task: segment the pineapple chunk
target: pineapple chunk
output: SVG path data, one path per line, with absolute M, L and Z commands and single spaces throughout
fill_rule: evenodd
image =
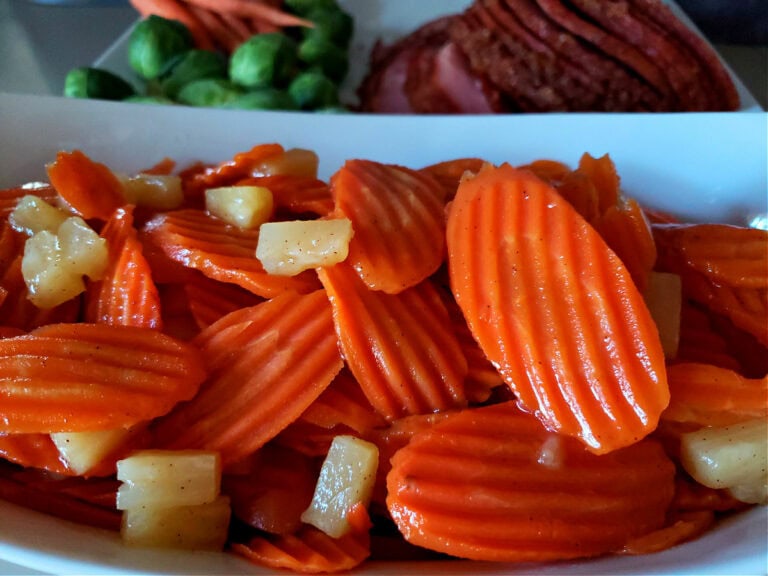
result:
M 206 209 L 213 215 L 229 223 L 241 228 L 250 229 L 257 228 L 271 217 L 274 204 L 272 193 L 268 188 L 257 186 L 228 186 L 205 190 Z
M 133 176 L 129 176 L 115 173 L 116 176 L 123 186 L 123 195 L 127 203 L 162 210 L 168 210 L 178 208 L 183 202 L 184 198 L 181 179 L 178 175 L 161 175 L 140 173 Z
M 121 530 L 122 539 L 126 544 L 134 546 L 218 551 L 223 549 L 227 537 L 231 511 L 228 496 L 219 496 L 211 502 L 192 506 L 163 507 L 145 506 L 129 509 L 123 512 Z
M 157 450 L 143 450 L 117 462 L 117 479 L 123 482 L 117 492 L 117 508 L 123 510 L 141 507 L 162 508 L 206 504 L 215 500 L 219 494 L 221 477 L 221 462 L 218 452 L 194 450 L 173 451 Z
M 56 233 L 62 223 L 72 215 L 67 212 L 49 204 L 44 200 L 34 195 L 26 195 L 19 200 L 16 206 L 9 215 L 9 222 L 14 229 L 30 236 L 43 230 Z
M 733 496 L 749 503 L 768 503 L 768 421 L 762 418 L 723 427 L 708 427 L 681 435 L 681 462 L 686 471 L 698 482 L 711 488 L 730 489 Z
M 339 219 L 279 222 L 267 222 L 260 227 L 256 256 L 269 274 L 290 276 L 295 275 L 307 269 L 332 265 L 347 259 L 349 243 L 353 235 L 352 225 L 350 219 L 340 218 Z
M 379 456 L 377 446 L 369 442 L 350 436 L 341 435 L 334 438 L 326 458 L 322 466 L 311 504 L 301 517 L 302 521 L 316 527 L 332 537 L 337 538 L 343 536 L 351 529 L 346 517 L 347 513 L 354 504 L 361 503 L 367 507 L 370 501 L 376 477 Z
M 675 358 L 678 350 L 680 331 L 680 323 L 682 300 L 682 282 L 679 275 L 670 273 L 652 272 L 649 278 L 649 283 L 644 295 L 647 306 L 657 326 L 663 350 L 666 358 Z
M 57 233 L 62 258 L 65 262 L 70 263 L 74 272 L 79 275 L 84 275 L 96 280 L 102 277 L 108 264 L 109 255 L 106 241 L 90 228 L 81 217 L 70 217 L 61 224 Z
M 311 178 L 316 178 L 318 173 L 319 159 L 318 155 L 313 151 L 305 149 L 294 148 L 285 151 L 281 154 L 266 159 L 252 169 L 251 173 L 255 176 L 290 175 Z
M 81 475 L 87 472 L 121 445 L 131 434 L 131 429 L 117 429 L 81 432 L 53 433 L 49 435 L 58 449 L 60 456 L 76 474 Z

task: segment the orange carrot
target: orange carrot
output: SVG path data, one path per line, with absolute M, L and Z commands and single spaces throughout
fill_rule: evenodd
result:
M 147 174 L 160 175 L 168 175 L 172 174 L 176 166 L 176 162 L 172 158 L 166 157 L 146 169 L 141 170 L 141 173 Z
M 22 247 L 23 243 L 20 234 L 13 230 L 7 220 L 0 221 L 0 278 L 5 275 L 6 271 L 11 267 L 15 259 L 22 254 Z
M 86 293 L 84 317 L 86 322 L 99 323 L 161 329 L 161 316 L 159 295 L 152 278 L 150 267 L 143 255 L 143 249 L 136 230 L 133 225 L 133 206 L 117 209 L 102 230 L 101 235 L 107 242 L 109 250 L 109 264 L 102 279 L 89 285 Z
M 253 306 L 260 302 L 261 298 L 235 285 L 216 281 L 199 274 L 191 277 L 183 286 L 189 310 L 198 326 L 201 330 L 209 326 L 227 314 L 236 310 Z
M 435 288 L 427 280 L 396 295 L 368 289 L 349 265 L 341 263 L 319 271 L 319 275 L 333 306 L 335 326 L 347 364 L 369 401 L 380 414 L 390 421 L 406 415 L 438 411 L 466 405 L 463 384 L 467 369 L 466 361 L 452 329 L 450 318 Z
M 272 193 L 276 209 L 283 210 L 295 215 L 301 215 L 307 213 L 312 213 L 324 217 L 334 210 L 334 202 L 328 184 L 316 178 L 286 174 L 246 178 L 236 183 L 240 185 L 247 185 L 262 186 L 268 188 Z
M 322 458 L 327 455 L 334 438 L 339 435 L 358 435 L 352 428 L 344 424 L 338 424 L 329 428 L 320 426 L 299 418 L 279 433 L 274 440 L 275 444 L 284 447 L 313 458 Z
M 133 327 L 86 324 L 52 324 L 39 328 L 28 335 L 0 340 L 0 433 L 31 433 L 68 432 L 124 427 L 165 414 L 179 401 L 191 399 L 205 375 L 196 349 L 153 330 Z
M 631 539 L 621 548 L 620 553 L 630 555 L 649 554 L 668 549 L 676 545 L 700 536 L 715 523 L 715 516 L 710 510 L 679 513 L 668 525 L 655 531 Z
M 456 556 L 484 561 L 535 562 L 594 556 L 616 550 L 632 539 L 662 527 L 674 490 L 675 468 L 659 444 L 647 439 L 608 454 L 595 455 L 577 440 L 546 431 L 534 417 L 517 409 L 512 401 L 483 408 L 464 409 L 418 434 L 392 458 L 392 469 L 387 478 L 389 512 L 406 540 L 417 545 Z
M 258 230 L 246 230 L 226 223 L 199 210 L 185 209 L 161 214 L 148 221 L 144 227 L 144 239 L 162 250 L 166 256 L 185 266 L 199 270 L 212 279 L 236 284 L 260 296 L 268 298 L 289 290 L 307 293 L 319 287 L 315 272 L 310 270 L 293 277 L 271 275 L 266 272 L 255 255 L 258 238 Z
M 204 7 L 188 4 L 188 8 L 192 15 L 198 19 L 212 38 L 216 46 L 217 46 L 226 53 L 232 53 L 242 41 L 227 24 L 222 19 L 220 14 Z
M 262 2 L 256 2 L 245 0 L 187 0 L 187 3 L 193 6 L 197 6 L 214 11 L 226 12 L 235 15 L 243 17 L 255 17 L 275 25 L 283 27 L 293 27 L 298 26 L 309 27 L 313 27 L 313 23 Z
M 462 177 L 468 172 L 471 174 L 477 173 L 486 162 L 479 158 L 461 158 L 450 160 L 426 166 L 419 171 L 428 174 L 438 181 L 444 188 L 446 195 L 446 199 L 450 199 L 454 196 L 459 183 Z
M 36 468 L 64 475 L 74 474 L 63 461 L 49 434 L 38 433 L 22 434 L 12 434 L 0 433 L 0 457 L 6 460 L 27 468 Z
M 79 214 L 85 219 L 96 218 L 104 221 L 108 220 L 114 211 L 125 203 L 121 183 L 108 167 L 92 160 L 78 149 L 71 152 L 58 152 L 55 161 L 47 165 L 47 173 L 53 186 L 61 197 Z
M 578 171 L 588 177 L 590 181 L 594 183 L 598 199 L 598 210 L 602 215 L 610 208 L 615 206 L 619 203 L 620 197 L 620 180 L 615 165 L 608 154 L 598 158 L 593 157 L 588 153 L 584 153 L 580 159 L 578 167 Z
M 729 345 L 720 332 L 714 326 L 708 312 L 684 299 L 681 311 L 679 347 L 675 362 L 699 362 L 711 364 L 719 367 L 739 371 L 740 363 L 729 350 Z
M 234 323 L 227 315 L 201 333 L 195 342 L 200 346 L 205 364 L 211 372 L 209 378 L 193 400 L 178 407 L 168 415 L 155 421 L 155 434 L 159 445 L 168 448 L 195 448 L 219 450 L 225 463 L 235 462 L 257 450 L 297 418 L 328 386 L 342 367 L 328 298 L 322 289 L 307 295 L 288 292 L 248 309 L 231 313 L 238 318 Z
M 349 160 L 330 180 L 337 213 L 350 219 L 355 233 L 350 243 L 348 261 L 370 288 L 390 293 L 397 293 L 419 283 L 437 270 L 444 258 L 445 231 L 444 210 L 444 191 L 437 181 L 427 175 L 401 167 L 364 160 Z
M 484 170 L 474 178 L 463 181 L 449 212 L 447 239 L 452 290 L 477 341 L 519 399 L 520 404 L 537 415 L 547 428 L 581 439 L 598 454 L 632 444 L 652 432 L 669 399 L 664 360 L 657 329 L 626 268 L 595 231 L 554 189 L 529 173 L 507 166 Z
M 33 185 L 27 185 L 0 190 L 0 220 L 5 220 L 15 207 L 20 199 L 27 195 L 33 195 L 51 203 L 57 198 L 58 194 L 54 188 L 50 185 L 45 183 L 37 183 Z
M 547 159 L 540 159 L 524 165 L 518 166 L 519 170 L 527 170 L 533 173 L 540 178 L 552 185 L 560 184 L 566 176 L 572 173 L 570 167 L 563 163 L 558 161 Z

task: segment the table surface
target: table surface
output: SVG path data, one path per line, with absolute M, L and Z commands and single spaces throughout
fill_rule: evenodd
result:
M 119 0 L 102 0 L 98 2 L 77 2 L 67 5 L 19 0 L 0 0 L 0 92 L 61 95 L 65 76 L 70 69 L 93 63 L 137 18 L 137 14 L 127 3 Z M 764 109 L 768 109 L 768 45 L 718 44 L 717 49 Z M 0 576 L 41 574 L 41 573 L 0 560 Z

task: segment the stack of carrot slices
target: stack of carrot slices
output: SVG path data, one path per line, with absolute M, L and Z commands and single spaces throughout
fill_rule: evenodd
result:
M 766 231 L 716 224 L 684 224 L 646 209 L 623 193 L 612 159 L 585 154 L 574 168 L 545 158 L 517 168 L 464 157 L 417 169 L 350 159 L 327 181 L 284 169 L 286 149 L 265 143 L 217 164 L 197 164 L 179 169 L 167 158 L 146 171 L 180 175 L 186 200 L 178 209 L 161 211 L 126 204 L 113 171 L 79 151 L 59 153 L 48 169 L 50 184 L 0 190 L 0 496 L 74 521 L 115 529 L 120 517 L 114 505 L 116 460 L 139 448 L 219 450 L 224 464 L 222 491 L 231 497 L 234 521 L 228 550 L 265 566 L 305 572 L 342 572 L 372 559 L 432 558 L 442 554 L 487 561 L 544 562 L 616 553 L 639 554 L 664 549 L 703 533 L 720 513 L 744 508 L 725 492 L 698 485 L 680 469 L 675 440 L 682 431 L 766 417 L 768 287 Z M 41 311 L 30 302 L 22 268 L 25 238 L 7 219 L 18 200 L 29 193 L 83 217 L 109 244 L 108 270 L 77 298 Z M 268 275 L 255 256 L 259 230 L 242 230 L 207 213 L 201 200 L 205 188 L 242 183 L 269 186 L 275 197 L 274 220 L 348 217 L 355 229 L 346 262 L 288 277 Z M 380 461 L 371 503 L 358 503 L 348 511 L 350 532 L 337 540 L 300 521 L 333 437 L 349 433 L 379 446 Z M 123 444 L 80 476 L 62 462 L 49 434 L 130 427 Z M 665 357 L 657 325 L 644 299 L 652 276 L 660 271 L 681 277 L 679 345 L 675 357 Z

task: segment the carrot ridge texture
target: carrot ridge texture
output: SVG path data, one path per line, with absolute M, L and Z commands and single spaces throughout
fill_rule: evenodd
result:
M 449 212 L 447 228 L 448 256 L 451 287 L 476 339 L 517 397 L 521 406 L 534 413 L 548 429 L 579 438 L 597 453 L 604 453 L 636 442 L 654 430 L 669 398 L 663 355 L 657 329 L 627 269 L 588 223 L 553 188 L 530 173 L 505 166 L 487 169 L 461 183 Z

